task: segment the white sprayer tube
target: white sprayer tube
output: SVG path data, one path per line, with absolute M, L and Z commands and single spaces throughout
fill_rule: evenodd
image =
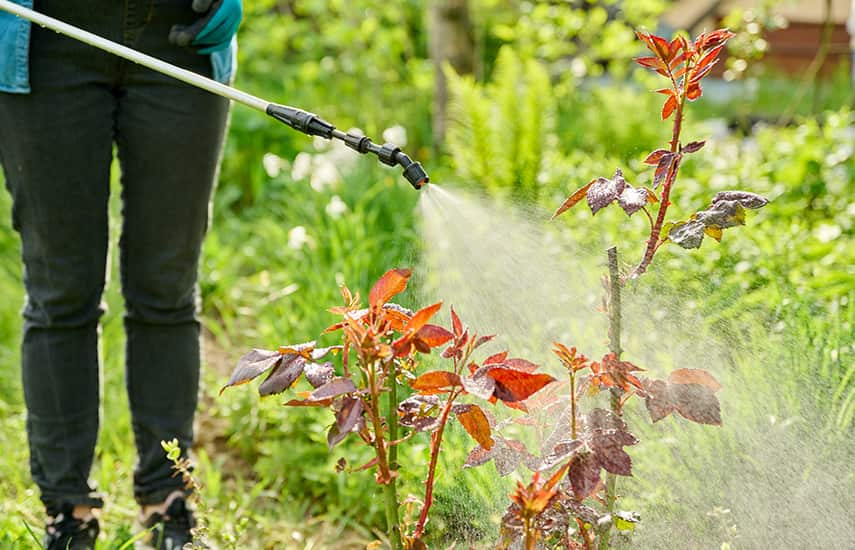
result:
M 8 12 L 46 28 L 143 66 L 217 95 L 245 105 L 265 113 L 270 103 L 257 97 L 198 74 L 160 60 L 71 25 L 16 4 L 8 0 L 0 0 L 0 10 Z

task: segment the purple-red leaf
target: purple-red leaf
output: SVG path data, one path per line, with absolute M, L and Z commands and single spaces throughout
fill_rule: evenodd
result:
M 600 472 L 602 468 L 593 452 L 580 452 L 571 461 L 568 476 L 572 490 L 578 500 L 583 500 L 593 494 L 599 486 L 601 481 Z
M 693 153 L 699 150 L 705 145 L 705 141 L 694 141 L 687 144 L 687 145 L 681 148 L 682 152 L 689 153 Z
M 338 377 L 333 379 L 329 382 L 318 388 L 311 394 L 309 398 L 315 400 L 319 400 L 333 398 L 356 391 L 356 385 L 348 378 Z
M 652 380 L 645 383 L 645 389 L 646 391 L 645 404 L 651 417 L 651 421 L 655 423 L 671 414 L 676 408 L 671 400 L 668 385 L 668 384 L 661 380 Z
M 301 356 L 295 355 L 285 355 L 283 360 L 258 387 L 258 391 L 261 397 L 280 393 L 291 387 L 303 372 L 307 360 Z
M 628 432 L 616 430 L 603 430 L 592 433 L 589 445 L 596 455 L 598 461 L 603 468 L 608 471 L 615 474 L 627 476 L 631 476 L 631 458 L 622 448 L 623 446 L 636 444 L 638 440 Z
M 660 183 L 664 182 L 675 158 L 675 153 L 667 152 L 660 156 L 660 157 L 655 170 L 652 184 L 654 189 L 656 189 Z
M 649 165 L 658 165 L 663 156 L 672 154 L 671 152 L 665 149 L 657 149 L 648 155 L 643 162 Z
M 718 425 L 722 424 L 719 401 L 709 387 L 698 384 L 671 384 L 669 387 L 672 401 L 678 413 L 688 419 L 701 424 Z
M 401 402 L 398 406 L 399 423 L 403 426 L 409 427 L 417 431 L 431 431 L 439 426 L 439 420 L 434 416 L 440 403 L 439 398 L 435 395 L 426 395 L 416 394 Z
M 344 396 L 338 403 L 336 414 L 336 422 L 330 429 L 327 436 L 328 440 L 328 446 L 330 450 L 356 428 L 361 418 L 363 411 L 363 405 L 360 399 L 350 396 Z
M 284 356 L 277 351 L 258 349 L 254 349 L 241 357 L 238 362 L 236 368 L 227 384 L 220 391 L 220 395 L 228 387 L 244 384 L 257 377 L 280 363 Z
M 323 364 L 311 363 L 307 363 L 303 370 L 304 378 L 316 389 L 325 384 L 331 381 L 334 376 L 335 371 L 332 363 L 328 362 Z

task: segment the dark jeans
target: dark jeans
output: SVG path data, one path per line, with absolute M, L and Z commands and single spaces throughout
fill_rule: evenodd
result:
M 126 382 L 139 460 L 134 473 L 134 494 L 141 504 L 158 503 L 183 483 L 172 472 L 159 441 L 176 437 L 185 450 L 191 445 L 199 379 L 199 326 L 196 316 L 198 263 L 228 115 L 228 101 L 33 25 L 30 62 L 32 94 L 26 95 L 0 94 L 0 160 L 13 201 L 12 221 L 21 238 L 27 299 L 22 340 L 22 367 L 32 474 L 50 514 L 67 504 L 101 505 L 88 481 L 99 424 L 99 362 L 98 339 L 108 246 L 108 202 L 113 144 L 120 160 L 123 222 L 119 247 L 122 290 L 126 306 Z M 37 0 L 36 9 L 105 37 L 205 75 L 211 75 L 210 58 L 167 43 L 170 26 L 195 20 L 188 0 Z

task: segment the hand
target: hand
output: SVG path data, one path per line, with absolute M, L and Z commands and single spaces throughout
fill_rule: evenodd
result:
M 174 25 L 169 34 L 169 41 L 179 46 L 193 46 L 199 48 L 199 54 L 207 54 L 227 48 L 236 33 L 242 17 L 242 0 L 192 0 L 192 9 L 202 16 L 189 26 Z

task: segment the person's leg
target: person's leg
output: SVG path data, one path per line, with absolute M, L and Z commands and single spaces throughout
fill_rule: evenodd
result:
M 7 185 L 13 199 L 13 223 L 21 238 L 27 299 L 22 339 L 22 378 L 26 405 L 31 471 L 49 515 L 54 517 L 70 506 L 100 506 L 101 502 L 88 483 L 99 422 L 99 369 L 97 339 L 107 251 L 107 208 L 112 145 L 114 99 L 104 76 L 113 61 L 105 55 L 34 25 L 32 32 L 30 65 L 32 94 L 26 95 L 0 94 L 0 154 Z M 71 2 L 39 2 L 40 10 L 86 26 L 91 22 L 77 16 L 91 10 L 74 10 Z
M 175 476 L 159 442 L 177 438 L 185 454 L 193 442 L 193 418 L 197 402 L 200 361 L 196 283 L 201 244 L 207 227 L 209 202 L 221 151 L 228 111 L 227 101 L 150 70 L 127 64 L 117 115 L 117 141 L 122 174 L 123 226 L 120 242 L 122 285 L 126 303 L 127 360 L 127 386 L 139 459 L 134 476 L 134 496 L 142 506 L 163 503 L 169 494 L 182 488 L 181 476 Z M 132 30 L 132 47 L 199 73 L 210 75 L 209 58 L 167 43 L 170 25 L 192 21 L 195 16 L 187 2 L 157 3 L 144 24 Z

